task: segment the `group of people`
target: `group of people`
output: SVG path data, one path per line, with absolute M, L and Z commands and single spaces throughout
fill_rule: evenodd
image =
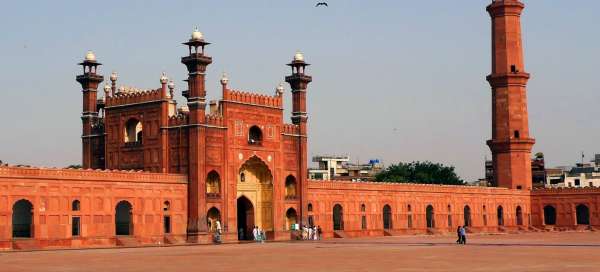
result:
M 264 243 L 265 240 L 267 240 L 266 236 L 265 231 L 257 226 L 254 226 L 252 233 L 253 235 L 254 241 L 262 243 Z
M 458 238 L 456 242 L 456 243 L 461 244 L 466 244 L 467 240 L 466 231 L 467 226 L 466 225 L 464 226 L 458 226 L 457 230 L 457 234 Z
M 322 231 L 320 227 L 321 226 L 311 226 L 303 225 L 302 230 L 302 240 L 320 240 Z

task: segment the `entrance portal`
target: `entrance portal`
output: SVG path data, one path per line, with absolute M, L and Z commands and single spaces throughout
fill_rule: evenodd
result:
M 464 208 L 464 226 L 470 227 L 471 225 L 471 210 L 469 206 L 467 204 Z
M 133 233 L 132 214 L 132 207 L 130 203 L 126 201 L 122 201 L 117 204 L 115 211 L 115 221 L 116 235 L 130 235 Z
M 212 207 L 207 213 L 207 223 L 209 231 L 214 232 L 218 231 L 217 230 L 217 221 L 221 221 L 220 216 L 220 212 L 216 207 Z
M 430 205 L 428 205 L 426 209 L 426 218 L 427 228 L 435 228 L 434 212 L 434 208 Z
M 502 206 L 498 206 L 497 211 L 497 220 L 498 226 L 502 226 L 504 225 L 503 208 Z
M 523 226 L 523 221 L 522 208 L 519 206 L 517 206 L 516 213 L 517 220 L 515 221 L 517 221 L 517 225 L 521 226 L 522 224 Z
M 590 224 L 589 215 L 589 209 L 586 205 L 582 204 L 581 204 L 576 207 L 576 217 L 577 225 L 588 225 Z
M 544 207 L 544 224 L 547 225 L 555 225 L 556 223 L 556 210 L 553 206 L 549 205 L 548 205 Z
M 383 209 L 383 223 L 384 229 L 392 229 L 392 213 L 391 208 L 389 205 L 385 205 Z
M 12 222 L 12 229 L 14 238 L 29 238 L 33 237 L 32 232 L 32 221 L 33 205 L 27 200 L 23 199 L 16 202 L 13 207 Z
M 333 208 L 333 229 L 336 230 L 342 230 L 344 229 L 343 216 L 343 209 L 341 205 L 340 204 L 336 204 Z
M 267 235 L 274 230 L 273 197 L 273 176 L 267 164 L 256 156 L 252 156 L 240 167 L 237 182 L 237 186 L 236 190 L 238 198 L 243 197 L 250 202 L 253 209 L 252 223 L 247 224 L 250 229 L 255 225 L 264 231 Z M 277 215 L 281 217 L 283 215 Z
M 239 240 L 251 240 L 254 238 L 252 232 L 254 225 L 254 209 L 253 205 L 249 199 L 244 196 L 240 196 L 237 201 L 237 215 L 238 237 Z

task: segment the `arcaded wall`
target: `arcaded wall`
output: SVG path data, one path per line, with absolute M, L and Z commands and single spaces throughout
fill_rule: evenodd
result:
M 465 212 L 468 218 L 471 231 L 486 231 L 495 232 L 509 229 L 526 228 L 529 224 L 530 198 L 529 191 L 485 187 L 408 184 L 338 181 L 309 181 L 309 204 L 313 206 L 308 215 L 313 217 L 314 223 L 322 228 L 326 237 L 333 235 L 334 205 L 340 205 L 342 210 L 343 230 L 342 235 L 352 236 L 392 234 L 399 233 L 430 233 L 455 231 L 458 225 L 465 225 Z M 384 208 L 387 204 L 389 208 L 388 229 L 384 231 Z M 430 205 L 432 221 L 428 222 L 427 209 Z M 499 207 L 502 211 L 500 221 L 498 215 Z M 516 213 L 520 207 L 520 217 Z
M 569 228 L 585 226 L 600 226 L 600 188 L 557 188 L 555 189 L 536 189 L 531 192 L 532 196 L 531 195 L 532 225 L 540 227 L 552 227 Z
M 115 221 L 116 205 L 122 201 L 127 201 L 131 206 L 133 238 L 142 243 L 156 243 L 164 241 L 164 216 L 170 216 L 171 236 L 184 236 L 186 232 L 187 180 L 186 175 L 161 174 L 138 172 L 79 170 L 27 168 L 1 166 L 0 171 L 0 247 L 8 248 L 12 247 L 13 231 L 13 210 L 18 200 L 27 200 L 32 206 L 32 235 L 41 247 L 57 246 L 115 245 L 116 230 Z M 80 234 L 77 238 L 72 236 L 72 217 L 80 217 L 81 223 Z M 73 203 L 77 199 L 80 203 L 79 210 L 73 209 Z

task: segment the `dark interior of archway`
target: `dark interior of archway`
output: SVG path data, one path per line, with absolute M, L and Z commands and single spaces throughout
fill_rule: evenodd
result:
M 125 201 L 122 201 L 118 203 L 116 208 L 115 221 L 116 235 L 131 235 L 132 231 L 131 229 L 132 227 L 131 213 L 132 205 Z
M 254 226 L 254 215 L 253 206 L 251 202 L 247 198 L 242 196 L 242 197 L 238 198 L 237 203 L 237 216 L 238 236 L 238 240 L 252 240 L 253 238 L 252 234 L 252 230 Z
M 32 216 L 33 206 L 29 201 L 25 200 L 20 200 L 14 204 L 13 209 L 12 221 L 13 235 L 14 238 L 32 238 Z

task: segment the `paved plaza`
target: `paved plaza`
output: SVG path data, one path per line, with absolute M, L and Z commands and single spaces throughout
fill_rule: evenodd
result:
M 471 235 L 467 246 L 456 245 L 452 236 L 410 236 L 345 239 L 335 239 L 313 242 L 278 242 L 262 244 L 240 244 L 133 248 L 66 250 L 23 252 L 0 252 L 0 271 L 204 271 L 600 271 L 600 232 L 569 233 L 541 233 L 486 235 Z

